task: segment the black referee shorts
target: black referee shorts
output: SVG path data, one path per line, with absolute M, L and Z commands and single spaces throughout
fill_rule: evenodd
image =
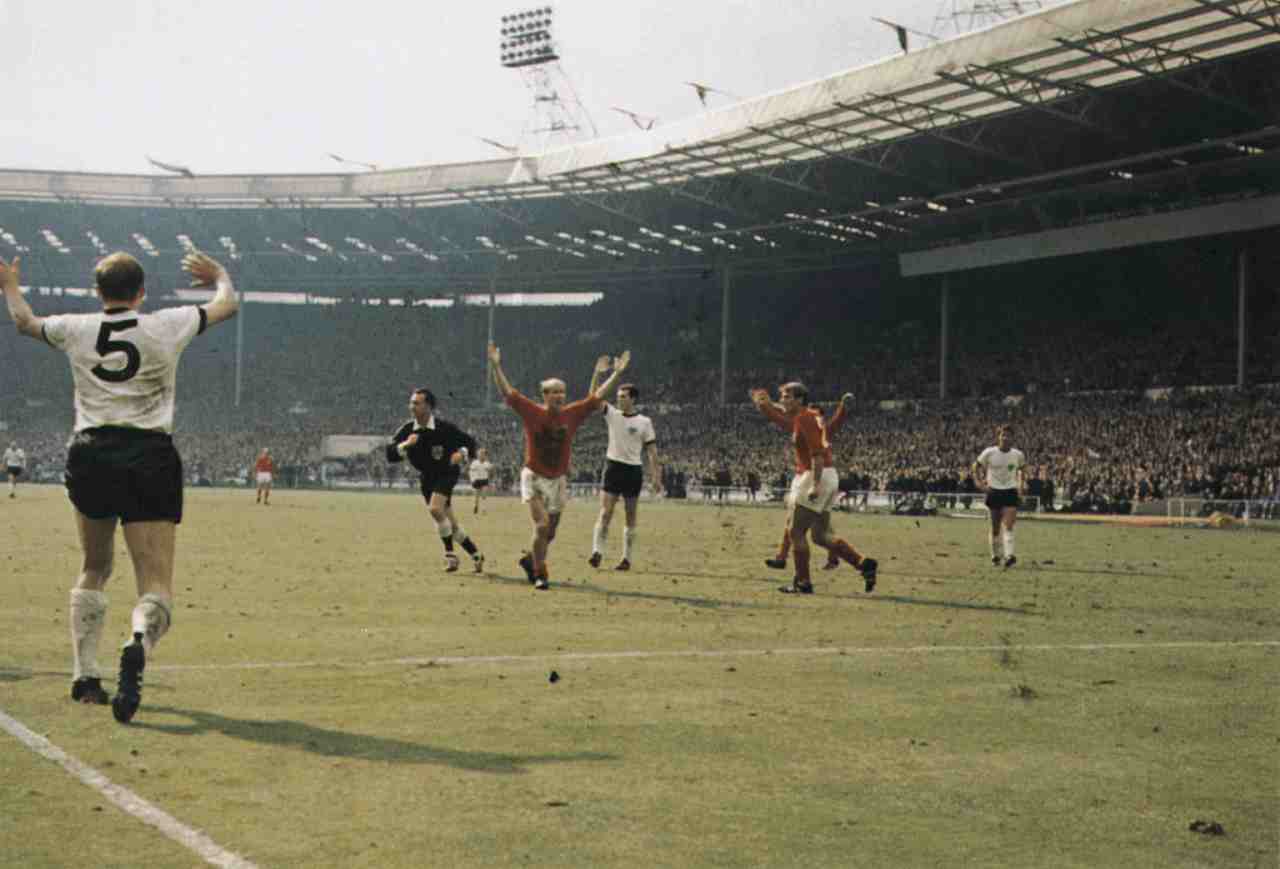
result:
M 607 460 L 602 483 L 603 490 L 608 494 L 628 498 L 637 498 L 641 494 L 643 483 L 643 471 L 641 465 L 632 465 L 612 460 Z
M 64 479 L 71 501 L 82 514 L 92 519 L 118 518 L 125 523 L 144 521 L 169 521 L 180 523 L 183 511 L 183 474 L 181 460 L 170 436 L 162 432 L 113 427 L 102 427 L 75 433 L 69 445 Z
M 446 506 L 451 506 L 451 502 L 453 491 L 460 478 L 460 469 L 454 466 L 454 468 L 441 474 L 431 476 L 425 475 L 421 478 L 421 491 L 423 498 L 429 502 L 433 493 L 438 493 L 446 496 Z
M 986 496 L 985 503 L 988 508 L 994 510 L 1001 509 L 1007 507 L 1018 507 L 1020 500 L 1017 490 L 1010 490 L 990 489 Z

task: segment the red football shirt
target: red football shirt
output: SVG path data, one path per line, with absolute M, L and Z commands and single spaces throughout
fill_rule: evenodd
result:
M 571 458 L 572 440 L 576 431 L 590 414 L 601 406 L 602 400 L 593 396 L 567 404 L 554 412 L 513 390 L 505 400 L 521 418 L 524 424 L 525 444 L 524 465 L 539 475 L 548 478 L 560 477 L 567 473 Z

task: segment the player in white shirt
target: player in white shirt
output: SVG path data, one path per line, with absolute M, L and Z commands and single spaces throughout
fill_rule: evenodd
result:
M 986 501 L 991 520 L 990 535 L 990 546 L 992 565 L 1001 565 L 1001 557 L 998 547 L 1003 541 L 1003 563 L 1006 568 L 1016 565 L 1014 534 L 1018 502 L 1025 486 L 1025 456 L 1021 451 L 1012 447 L 1012 426 L 1005 425 L 997 428 L 997 444 L 984 450 L 972 466 L 973 479 L 987 492 Z M 980 468 L 985 470 L 985 481 L 979 472 Z
M 492 463 L 487 460 L 487 449 L 478 447 L 476 458 L 470 464 L 468 468 L 469 480 L 475 494 L 475 501 L 473 513 L 478 515 L 482 499 L 490 485 L 492 472 Z
M 601 508 L 593 530 L 592 553 L 588 560 L 592 567 L 599 567 L 614 510 L 620 496 L 624 501 L 625 521 L 622 557 L 615 569 L 621 571 L 629 570 L 637 531 L 638 499 L 643 487 L 643 464 L 647 457 L 652 488 L 656 495 L 662 495 L 661 469 L 658 462 L 655 431 L 651 419 L 637 412 L 635 403 L 640 393 L 634 384 L 626 383 L 618 386 L 616 407 L 606 402 L 601 410 L 608 428 L 607 460 L 602 483 Z M 598 378 L 609 368 L 609 357 L 600 357 L 593 373 L 590 392 L 595 393 Z
M 0 282 L 11 317 L 19 333 L 42 340 L 68 354 L 73 376 L 76 417 L 64 476 L 75 513 L 82 553 L 82 568 L 70 596 L 70 623 L 74 668 L 71 698 L 79 702 L 105 704 L 109 699 L 101 684 L 96 654 L 108 605 L 103 589 L 112 572 L 115 529 L 120 522 L 133 565 L 139 598 L 131 616 L 131 637 L 122 650 L 117 695 L 111 702 L 115 718 L 126 724 L 139 707 L 146 656 L 168 629 L 171 621 L 176 526 L 182 519 L 182 464 L 171 439 L 176 371 L 181 352 L 197 334 L 236 315 L 239 300 L 224 267 L 200 252 L 186 255 L 182 264 L 197 286 L 217 285 L 212 301 L 202 306 L 185 306 L 144 314 L 138 312 L 146 296 L 143 268 L 134 257 L 118 251 L 97 262 L 94 285 L 104 308 L 100 313 L 37 317 L 20 292 L 18 258 L 7 264 L 0 259 Z
M 10 489 L 9 498 L 15 498 L 17 481 L 24 471 L 26 462 L 26 454 L 14 441 L 4 453 L 4 461 Z

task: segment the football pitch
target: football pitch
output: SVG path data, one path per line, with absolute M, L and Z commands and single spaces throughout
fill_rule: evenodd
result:
M 147 664 L 142 706 L 131 726 L 69 699 L 68 592 L 80 564 L 71 511 L 61 487 L 25 486 L 0 504 L 5 536 L 0 648 L 0 864 L 25 867 L 140 867 L 702 866 L 1275 867 L 1279 860 L 1280 536 L 1261 530 L 1216 530 L 1019 521 L 1017 568 L 991 567 L 984 520 L 836 514 L 837 531 L 881 564 L 879 588 L 867 595 L 853 569 L 814 570 L 815 596 L 778 594 L 789 575 L 763 566 L 781 534 L 782 510 L 643 502 L 633 571 L 616 572 L 624 516 L 617 509 L 603 568 L 587 566 L 595 504 L 581 498 L 569 504 L 550 558 L 552 591 L 534 592 L 514 562 L 530 536 L 525 509 L 513 498 L 489 499 L 480 517 L 459 497 L 458 514 L 488 557 L 485 574 L 443 572 L 440 542 L 417 494 L 276 491 L 271 508 L 255 507 L 251 491 L 189 489 L 179 544 L 174 627 Z M 134 596 L 132 569 L 119 536 L 101 662 L 110 691 Z M 1189 829 L 1195 821 L 1220 824 L 1222 835 Z

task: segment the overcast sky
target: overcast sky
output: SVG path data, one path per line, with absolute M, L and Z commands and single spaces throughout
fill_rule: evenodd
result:
M 519 144 L 534 102 L 519 72 L 499 66 L 500 17 L 536 5 L 505 0 L 387 2 L 383 0 L 284 2 L 265 0 L 94 2 L 87 0 L 0 0 L 0 168 L 153 174 L 145 155 L 207 174 L 354 171 L 327 157 L 328 153 L 386 168 L 503 156 L 479 137 Z M 894 31 L 870 20 L 876 15 L 922 31 L 935 31 L 936 16 L 958 0 L 551 0 L 562 67 L 603 137 L 635 128 L 614 106 L 669 122 L 703 111 L 688 81 L 697 81 L 744 99 L 895 55 L 899 51 Z M 711 107 L 728 105 L 731 97 L 712 94 Z

